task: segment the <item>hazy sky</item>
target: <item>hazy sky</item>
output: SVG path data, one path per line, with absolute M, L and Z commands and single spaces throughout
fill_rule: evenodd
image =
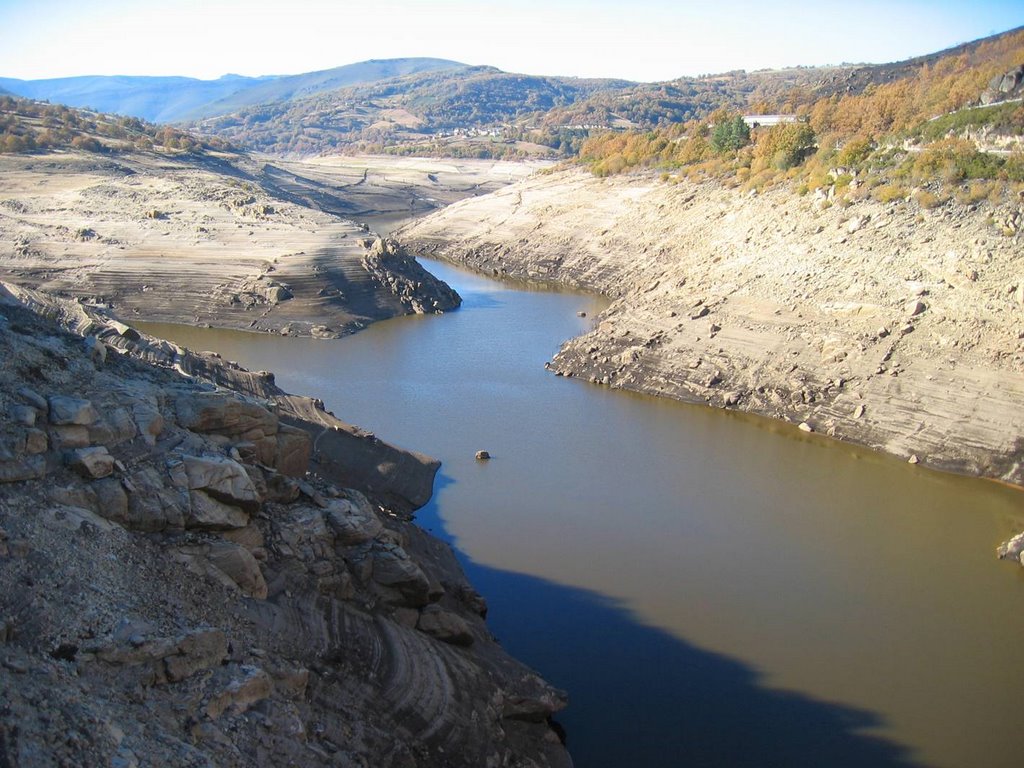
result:
M 506 0 L 289 0 L 0 0 L 0 76 L 30 79 L 90 74 L 181 75 L 212 79 L 223 74 L 288 74 L 323 69 L 372 58 L 432 56 L 533 74 L 618 77 L 649 81 L 728 70 L 851 62 L 886 62 L 914 56 L 1024 25 L 1024 0 L 856 0 L 804 2 L 775 0 L 721 2 L 714 0 Z

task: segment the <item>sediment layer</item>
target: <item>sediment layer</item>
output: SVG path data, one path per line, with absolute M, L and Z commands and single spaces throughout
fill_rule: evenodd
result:
M 754 413 L 881 450 L 922 465 L 1022 484 L 1024 479 L 1024 255 L 1019 233 L 1024 212 L 1020 207 L 954 204 L 928 211 L 907 200 L 884 205 L 867 199 L 836 205 L 826 196 L 798 197 L 790 188 L 748 195 L 712 182 L 667 184 L 650 175 L 599 179 L 577 169 L 535 176 L 488 195 L 458 202 L 394 233 L 407 252 L 448 260 L 489 274 L 596 291 L 614 299 L 590 332 L 567 343 L 549 365 L 555 372 L 611 386 Z

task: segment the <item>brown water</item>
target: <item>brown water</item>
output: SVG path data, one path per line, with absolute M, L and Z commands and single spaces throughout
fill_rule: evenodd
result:
M 197 349 L 212 349 L 249 367 L 276 371 L 284 389 L 321 398 L 340 417 L 443 460 L 434 500 L 418 519 L 453 541 L 491 605 L 491 626 L 506 646 L 570 692 L 572 704 L 562 719 L 578 766 L 1018 766 L 1024 757 L 1021 703 L 1024 691 L 1024 569 L 994 559 L 995 545 L 1024 526 L 1024 494 L 995 484 L 943 475 L 760 419 L 619 392 L 553 376 L 542 368 L 562 341 L 586 328 L 601 302 L 591 297 L 519 289 L 425 261 L 465 297 L 464 308 L 444 316 L 405 318 L 378 324 L 351 338 L 330 342 L 161 326 L 146 329 Z M 492 452 L 492 462 L 475 462 L 478 448 Z

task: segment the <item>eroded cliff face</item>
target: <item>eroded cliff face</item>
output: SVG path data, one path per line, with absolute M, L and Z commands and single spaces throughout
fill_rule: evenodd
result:
M 413 260 L 397 258 L 392 248 L 358 224 L 318 210 L 313 200 L 269 195 L 262 187 L 267 172 L 257 170 L 246 156 L 167 156 L 139 151 L 107 157 L 91 153 L 73 151 L 0 157 L 0 279 L 107 306 L 125 320 L 195 324 L 304 336 L 335 337 L 359 330 L 374 321 L 406 314 L 439 312 L 459 306 L 456 293 L 421 269 Z
M 938 468 L 1024 484 L 1024 252 L 1019 233 L 1024 212 L 1020 207 L 949 206 L 933 211 L 902 202 L 886 205 L 864 200 L 845 207 L 779 190 L 751 197 L 714 183 L 669 185 L 647 175 L 598 179 L 578 170 L 537 176 L 486 196 L 457 203 L 395 233 L 408 252 L 449 260 L 492 274 L 600 291 L 615 300 L 589 333 L 567 343 L 549 365 L 558 374 L 583 377 L 597 383 L 760 414 Z
M 31 294 L 3 289 L 0 305 L 0 409 L 4 414 L 0 438 L 0 763 L 15 765 L 193 765 L 566 766 L 570 761 L 547 719 L 565 704 L 565 696 L 503 652 L 486 629 L 486 603 L 467 582 L 449 548 L 412 525 L 408 511 L 426 500 L 437 462 L 400 451 L 340 423 L 313 401 L 280 394 L 267 374 L 253 374 L 146 338 L 67 303 L 36 295 L 33 305 L 61 321 L 61 326 L 29 309 Z M 173 370 L 191 366 L 249 393 L 229 391 Z M 338 456 L 320 439 L 325 433 L 349 436 Z M 327 479 L 339 465 L 363 490 Z M 391 469 L 361 475 L 374 458 Z M 89 329 L 86 339 L 64 329 Z

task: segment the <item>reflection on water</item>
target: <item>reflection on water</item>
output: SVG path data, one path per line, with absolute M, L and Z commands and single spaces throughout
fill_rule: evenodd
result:
M 277 371 L 281 387 L 320 398 L 339 415 L 393 441 L 442 458 L 445 479 L 421 520 L 437 515 L 492 605 L 490 622 L 507 647 L 572 693 L 565 719 L 579 766 L 673 765 L 881 765 L 1016 766 L 1024 741 L 1016 716 L 1024 678 L 1018 647 L 1024 636 L 1024 579 L 1020 570 L 994 560 L 994 547 L 1024 521 L 1021 494 L 998 485 L 938 474 L 755 418 L 619 392 L 553 376 L 542 369 L 562 340 L 583 331 L 602 302 L 587 296 L 518 290 L 432 263 L 427 267 L 455 286 L 466 299 L 463 309 L 445 316 L 398 318 L 336 343 L 167 327 L 149 329 L 190 346 L 215 350 L 250 367 Z M 477 449 L 490 450 L 492 462 L 475 462 Z M 636 758 L 638 742 L 651 754 Z

